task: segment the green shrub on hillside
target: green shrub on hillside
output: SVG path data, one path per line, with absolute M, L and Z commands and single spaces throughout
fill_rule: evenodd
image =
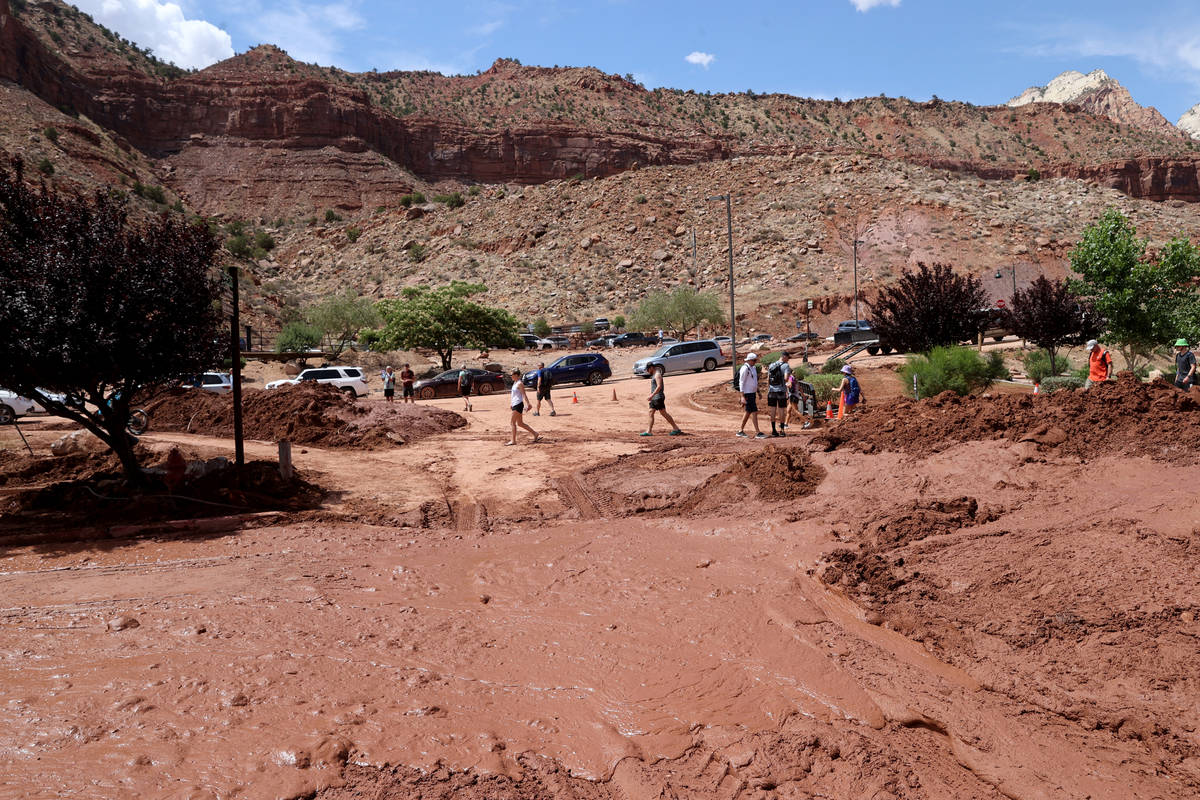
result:
M 1068 358 L 1061 356 L 1055 356 L 1053 368 L 1050 363 L 1050 356 L 1045 350 L 1039 349 L 1025 354 L 1021 359 L 1027 376 L 1035 383 L 1040 383 L 1047 378 L 1062 374 L 1069 368 Z
M 839 373 L 846 362 L 844 360 L 837 358 L 833 358 L 827 360 L 822 366 L 820 370 L 821 374 L 834 374 Z
M 833 401 L 838 388 L 841 384 L 842 376 L 833 374 L 815 374 L 802 379 L 814 386 L 817 403 L 822 404 Z
M 971 348 L 951 346 L 935 348 L 926 354 L 909 355 L 905 364 L 899 372 L 905 394 L 912 396 L 914 375 L 920 398 L 927 398 L 948 390 L 963 395 L 985 388 L 995 380 L 1010 377 L 1008 370 L 1004 367 L 1002 354 L 994 351 L 984 357 Z
M 302 321 L 293 321 L 284 325 L 276 341 L 275 352 L 303 352 L 316 347 L 320 344 L 322 333 L 318 328 Z

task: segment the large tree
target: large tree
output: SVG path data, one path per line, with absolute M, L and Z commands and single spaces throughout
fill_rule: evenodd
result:
M 125 428 L 132 400 L 140 393 L 211 368 L 224 352 L 221 336 L 220 277 L 211 267 L 218 244 L 208 229 L 167 213 L 148 221 L 131 221 L 124 202 L 103 191 L 89 197 L 25 181 L 21 161 L 14 161 L 12 171 L 0 169 L 0 373 L 0 385 L 37 400 L 52 413 L 72 419 L 107 443 L 119 458 L 130 482 L 144 481 Z M 46 393 L 66 395 L 61 402 Z
M 1102 320 L 1091 304 L 1074 293 L 1065 280 L 1051 281 L 1040 275 L 1028 289 L 1018 290 L 1014 296 L 1009 315 L 1009 322 L 1015 334 L 1046 350 L 1050 358 L 1051 370 L 1058 363 L 1056 358 L 1059 347 L 1080 345 L 1100 334 L 1103 329 Z
M 308 307 L 304 312 L 304 316 L 310 324 L 317 328 L 330 342 L 332 357 L 336 358 L 362 329 L 377 325 L 378 315 L 374 302 L 348 289 L 344 293 L 331 295 Z
M 632 325 L 643 329 L 662 328 L 671 331 L 680 339 L 686 339 L 689 334 L 703 323 L 721 324 L 725 320 L 720 298 L 715 294 L 699 292 L 686 286 L 682 286 L 669 293 L 662 291 L 652 293 L 645 297 L 632 316 Z
M 1193 316 L 1200 299 L 1192 282 L 1200 275 L 1200 251 L 1182 236 L 1168 242 L 1155 260 L 1147 256 L 1147 239 L 1138 239 L 1134 225 L 1117 210 L 1109 208 L 1094 224 L 1085 229 L 1079 243 L 1070 254 L 1072 268 L 1081 278 L 1071 281 L 1071 289 L 1092 302 L 1097 312 L 1105 319 L 1109 336 L 1124 359 L 1128 369 L 1135 370 L 1147 363 L 1154 350 L 1177 338 Z
M 913 352 L 926 352 L 935 347 L 956 344 L 977 335 L 988 300 L 980 279 L 975 276 L 955 273 L 949 265 L 919 263 L 916 270 L 905 270 L 896 282 L 884 288 L 870 305 L 872 326 L 884 343 L 899 350 Z
M 410 287 L 403 290 L 401 298 L 381 300 L 377 305 L 384 323 L 379 338 L 380 349 L 401 349 L 430 348 L 439 355 L 444 369 L 450 369 L 454 350 L 463 347 L 521 346 L 517 321 L 508 311 L 479 304 L 470 298 L 487 291 L 485 285 L 456 281 L 441 287 Z

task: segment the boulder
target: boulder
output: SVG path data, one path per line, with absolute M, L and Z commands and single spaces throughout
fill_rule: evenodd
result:
M 63 456 L 91 451 L 100 449 L 104 446 L 102 442 L 87 430 L 80 429 L 64 435 L 50 445 L 50 450 L 54 456 Z

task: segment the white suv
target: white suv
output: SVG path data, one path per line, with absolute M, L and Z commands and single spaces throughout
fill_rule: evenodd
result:
M 314 382 L 333 385 L 348 395 L 355 397 L 361 397 L 369 394 L 366 378 L 361 369 L 357 367 L 320 367 L 303 370 L 295 379 L 287 379 L 270 382 L 265 385 L 265 389 L 273 389 L 288 385 L 293 385 L 304 382 Z

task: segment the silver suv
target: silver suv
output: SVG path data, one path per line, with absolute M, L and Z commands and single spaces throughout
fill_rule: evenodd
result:
M 361 397 L 369 394 L 366 378 L 361 369 L 357 367 L 320 367 L 303 370 L 295 379 L 287 379 L 270 382 L 265 385 L 265 389 L 273 389 L 288 385 L 293 385 L 304 382 L 314 382 L 333 385 L 348 395 L 355 397 Z
M 726 361 L 718 343 L 712 340 L 700 341 L 679 342 L 663 345 L 652 355 L 636 362 L 633 368 L 634 374 L 643 377 L 649 377 L 649 368 L 652 363 L 662 363 L 666 372 L 695 371 L 712 371 Z

